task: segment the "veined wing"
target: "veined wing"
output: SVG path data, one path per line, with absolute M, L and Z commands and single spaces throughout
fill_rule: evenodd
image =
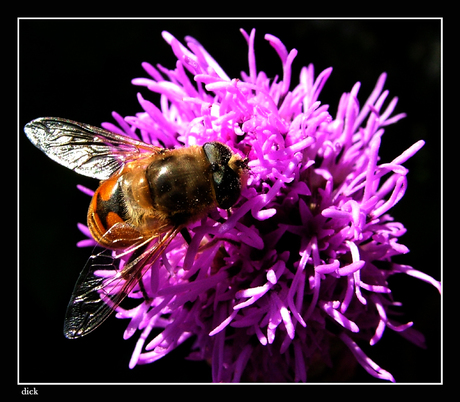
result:
M 87 334 L 101 325 L 120 304 L 142 278 L 145 273 L 160 256 L 180 230 L 180 227 L 174 227 L 160 236 L 157 235 L 143 241 L 129 249 L 134 251 L 122 270 L 118 270 L 115 263 L 117 258 L 112 255 L 110 250 L 105 250 L 91 256 L 81 273 L 77 281 L 67 308 L 64 326 L 64 335 L 70 339 L 78 338 Z M 151 247 L 150 243 L 155 237 L 159 238 Z M 96 271 L 100 271 L 98 276 Z M 103 271 L 104 275 L 100 276 Z
M 147 144 L 122 135 L 116 134 L 101 128 L 65 119 L 52 117 L 42 117 L 29 122 L 23 129 L 31 142 L 53 160 L 70 169 L 80 174 L 101 180 L 107 179 L 127 162 L 144 157 L 149 154 L 162 152 L 162 148 Z

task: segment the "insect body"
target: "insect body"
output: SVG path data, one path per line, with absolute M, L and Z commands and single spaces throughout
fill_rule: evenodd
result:
M 88 227 L 93 237 L 100 245 L 109 250 L 115 250 L 115 257 L 102 253 L 92 255 L 77 280 L 66 314 L 64 329 L 65 337 L 78 338 L 90 332 L 100 325 L 133 289 L 147 270 L 159 257 L 174 237 L 186 226 L 202 217 L 216 207 L 227 209 L 235 204 L 241 194 L 242 178 L 248 163 L 220 142 L 208 142 L 203 145 L 170 150 L 148 144 L 92 126 L 60 118 L 39 118 L 27 124 L 24 130 L 30 141 L 52 159 L 78 173 L 102 180 L 91 201 L 88 212 Z M 108 266 L 101 260 L 130 256 L 120 271 L 113 269 L 113 273 L 108 279 L 93 274 L 103 266 Z

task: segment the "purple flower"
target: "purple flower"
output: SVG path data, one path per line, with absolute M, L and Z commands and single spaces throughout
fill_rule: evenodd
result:
M 332 346 L 338 342 L 350 349 L 359 364 L 374 377 L 394 381 L 393 376 L 370 359 L 357 344 L 377 344 L 386 328 L 397 332 L 422 347 L 425 339 L 408 323 L 399 323 L 394 317 L 401 304 L 393 300 L 387 280 L 392 274 L 405 273 L 430 283 L 441 291 L 439 282 L 412 267 L 392 262 L 392 257 L 410 251 L 397 240 L 406 230 L 402 224 L 394 221 L 388 212 L 405 194 L 408 170 L 402 165 L 425 144 L 420 140 L 391 161 L 379 161 L 378 152 L 385 127 L 403 118 L 405 114 L 393 114 L 398 98 L 387 101 L 389 93 L 384 88 L 386 74 L 380 76 L 374 89 L 362 107 L 358 103 L 359 83 L 341 97 L 335 118 L 318 99 L 321 91 L 332 71 L 330 67 L 315 77 L 313 65 L 302 68 L 298 84 L 291 90 L 291 66 L 297 53 L 295 49 L 288 51 L 279 39 L 271 35 L 265 37 L 281 59 L 282 76 L 269 79 L 263 71 L 257 71 L 254 49 L 255 30 L 249 34 L 241 30 L 248 44 L 249 72 L 238 79 L 231 79 L 195 38 L 186 37 L 187 48 L 166 31 L 162 34 L 177 58 L 175 70 L 143 63 L 149 78 L 135 78 L 132 83 L 162 95 L 160 105 L 156 106 L 139 94 L 138 99 L 143 111 L 125 118 L 113 113 L 118 126 L 106 122 L 103 128 L 169 148 L 220 141 L 248 158 L 250 171 L 241 198 L 231 211 L 217 210 L 189 227 L 192 237 L 190 246 L 178 235 L 144 277 L 143 284 L 150 299 L 145 301 L 138 287 L 129 296 L 139 302 L 133 309 L 117 308 L 117 317 L 129 320 L 124 337 L 139 336 L 129 367 L 158 360 L 189 338 L 195 339 L 189 359 L 210 361 L 214 382 L 263 381 L 307 381 L 307 373 L 321 362 L 329 364 Z M 79 246 L 95 245 L 85 225 L 78 225 L 88 239 L 80 242 Z M 91 196 L 91 190 L 80 188 Z

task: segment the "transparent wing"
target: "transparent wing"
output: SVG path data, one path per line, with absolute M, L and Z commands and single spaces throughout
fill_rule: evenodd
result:
M 159 257 L 179 231 L 180 227 L 174 227 L 160 237 L 154 236 L 133 247 L 128 251 L 134 251 L 122 270 L 118 270 L 116 266 L 118 256 L 113 256 L 111 250 L 104 250 L 91 256 L 81 273 L 77 281 L 67 308 L 64 325 L 64 335 L 70 339 L 82 337 L 95 329 L 105 321 L 108 317 L 120 304 L 123 300 L 134 288 L 148 269 Z M 157 241 L 150 247 L 150 241 L 157 237 Z
M 65 119 L 52 117 L 42 117 L 34 120 L 25 125 L 24 131 L 31 142 L 53 160 L 70 169 L 80 174 L 101 180 L 107 179 L 127 162 L 133 160 L 145 157 L 145 152 L 154 153 L 160 152 L 162 148 L 147 144 L 94 126 Z

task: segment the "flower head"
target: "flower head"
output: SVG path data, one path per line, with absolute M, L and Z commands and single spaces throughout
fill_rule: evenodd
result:
M 385 127 L 403 118 L 405 114 L 394 114 L 397 98 L 387 101 L 389 93 L 384 88 L 386 75 L 382 74 L 366 102 L 361 107 L 358 101 L 359 83 L 341 97 L 335 118 L 319 100 L 321 91 L 332 71 L 330 67 L 315 77 L 313 65 L 302 68 L 299 81 L 291 91 L 291 66 L 297 53 L 295 49 L 288 51 L 279 39 L 271 35 L 264 36 L 281 59 L 282 75 L 270 80 L 263 71 L 257 71 L 254 49 L 255 30 L 249 34 L 241 30 L 249 48 L 249 72 L 238 79 L 231 79 L 196 39 L 186 37 L 187 48 L 166 31 L 163 36 L 177 57 L 175 70 L 143 63 L 149 78 L 135 78 L 132 83 L 162 95 L 159 107 L 139 94 L 138 99 L 143 111 L 134 116 L 123 117 L 113 114 L 119 126 L 104 123 L 106 129 L 169 148 L 203 144 L 208 141 L 220 141 L 248 159 L 249 173 L 240 199 L 231 211 L 217 210 L 190 226 L 191 240 L 189 245 L 178 235 L 142 279 L 149 300 L 145 300 L 137 287 L 129 296 L 140 301 L 133 309 L 117 308 L 117 317 L 129 320 L 124 338 L 140 333 L 129 367 L 157 361 L 190 337 L 195 339 L 190 358 L 211 361 L 213 381 L 306 381 L 308 372 L 320 361 L 329 362 L 332 343 L 337 340 L 350 349 L 359 364 L 374 377 L 394 381 L 392 375 L 367 357 L 357 343 L 377 344 L 386 328 L 400 333 L 419 345 L 423 345 L 423 336 L 411 328 L 413 323 L 398 323 L 392 313 L 401 305 L 393 300 L 387 280 L 392 274 L 405 273 L 431 283 L 440 291 L 440 282 L 410 267 L 392 262 L 392 257 L 409 251 L 398 239 L 406 230 L 402 224 L 394 221 L 388 212 L 405 194 L 408 170 L 402 165 L 425 144 L 419 141 L 391 161 L 380 161 L 378 153 Z M 92 240 L 83 240 L 81 246 L 94 244 Z M 80 225 L 81 230 L 89 236 L 86 226 Z

